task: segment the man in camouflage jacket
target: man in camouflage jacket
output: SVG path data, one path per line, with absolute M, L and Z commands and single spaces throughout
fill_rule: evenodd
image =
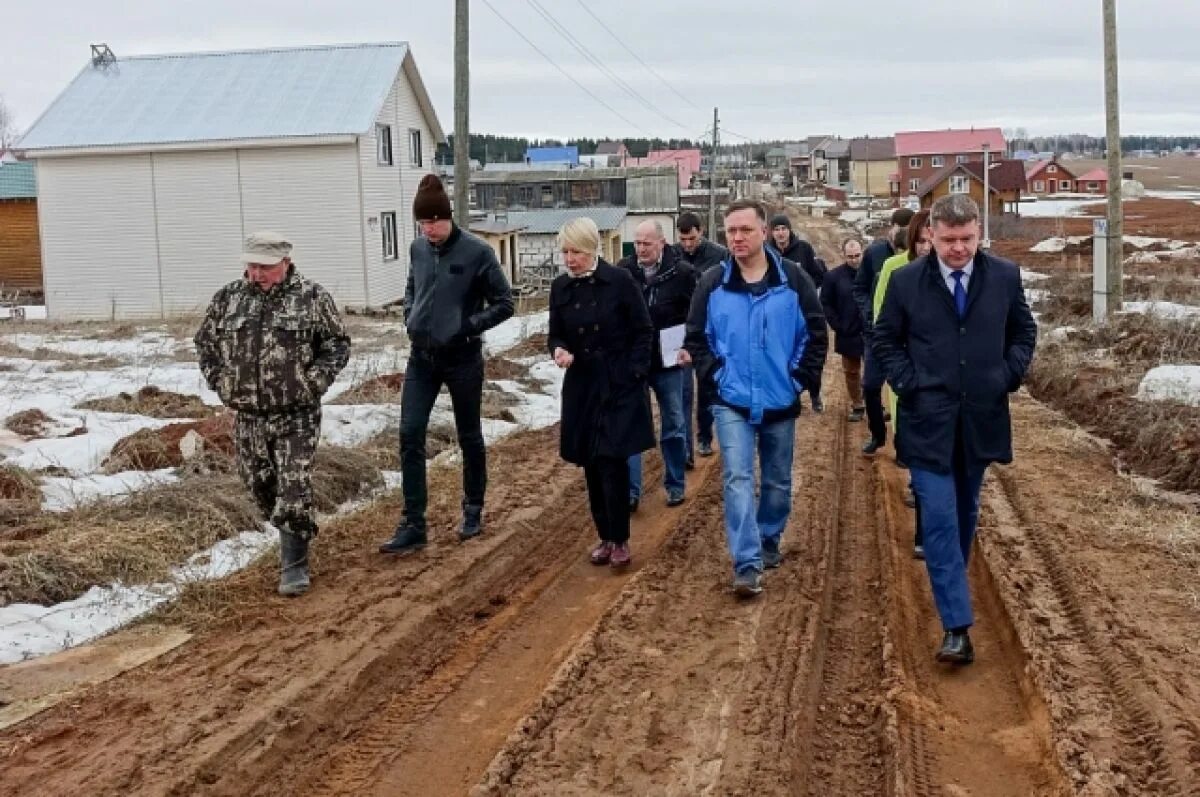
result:
M 290 259 L 291 244 L 275 233 L 260 232 L 247 237 L 242 260 L 247 266 L 244 278 L 225 285 L 215 294 L 195 339 L 201 370 L 207 383 L 226 406 L 237 411 L 234 436 L 239 473 L 266 518 L 280 530 L 281 571 L 280 594 L 302 595 L 309 586 L 307 550 L 317 532 L 312 499 L 311 468 L 320 432 L 321 398 L 349 359 L 350 341 L 331 295 L 319 285 L 300 276 Z

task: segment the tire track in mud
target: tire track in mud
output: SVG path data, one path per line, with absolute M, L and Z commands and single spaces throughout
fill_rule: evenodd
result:
M 1048 710 L 1027 675 L 1027 658 L 982 556 L 973 555 L 969 574 L 977 623 L 971 632 L 977 655 L 976 663 L 960 669 L 937 663 L 933 656 L 942 633 L 923 562 L 912 559 L 914 513 L 903 504 L 908 482 L 905 472 L 880 459 L 875 464 L 881 510 L 893 586 L 890 610 L 896 667 L 895 684 L 890 693 L 895 713 L 896 763 L 892 788 L 897 795 L 940 795 L 952 790 L 973 795 L 1064 795 L 1071 792 L 1056 760 Z M 981 538 L 992 531 L 981 525 Z
M 605 793 L 698 795 L 811 793 L 877 793 L 886 776 L 879 705 L 883 702 L 881 632 L 872 614 L 872 582 L 858 571 L 878 572 L 878 538 L 859 535 L 863 496 L 870 483 L 863 464 L 845 455 L 854 445 L 847 440 L 841 400 L 827 400 L 827 415 L 800 418 L 793 478 L 798 492 L 784 541 L 785 565 L 766 574 L 764 595 L 745 603 L 731 595 L 719 482 L 713 482 L 700 503 L 707 506 L 672 538 L 657 561 L 626 587 L 620 599 L 564 665 L 537 709 L 521 722 L 474 794 L 562 794 Z M 846 622 L 829 622 L 838 599 L 852 603 L 842 607 Z M 852 540 L 848 554 L 837 551 Z
M 1006 582 L 1013 611 L 1020 611 L 1022 601 L 1035 609 L 1030 621 L 1020 628 L 1027 648 L 1052 644 L 1058 655 L 1038 657 L 1034 662 L 1040 686 L 1060 699 L 1056 718 L 1069 742 L 1056 747 L 1062 767 L 1074 776 L 1076 788 L 1102 788 L 1117 794 L 1191 795 L 1200 792 L 1200 744 L 1186 718 L 1174 719 L 1145 683 L 1140 667 L 1106 639 L 1107 633 L 1095 626 L 1080 591 L 1081 587 L 1064 560 L 1065 555 L 1045 528 L 1025 510 L 1017 482 L 1010 472 L 1000 472 L 997 487 L 987 492 L 986 504 L 1010 539 L 1021 539 L 1026 545 L 989 546 L 989 555 L 1011 567 L 1018 556 L 1024 575 L 1019 583 Z M 1095 713 L 1108 714 L 1107 733 L 1100 739 L 1086 737 L 1095 733 Z M 1079 717 L 1070 705 L 1061 705 L 1065 694 L 1072 694 L 1067 703 L 1077 702 L 1094 710 L 1091 717 Z M 1077 718 L 1089 719 L 1091 731 L 1074 726 Z

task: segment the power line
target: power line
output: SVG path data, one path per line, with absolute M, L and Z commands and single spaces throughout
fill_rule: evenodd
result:
M 651 136 L 645 129 L 616 110 L 581 83 L 535 44 L 523 33 L 497 10 L 489 0 L 481 0 L 485 5 L 503 22 L 515 33 L 561 73 L 594 100 L 610 112 L 645 135 Z
M 651 67 L 634 51 L 599 17 L 581 0 L 577 0 L 580 6 L 624 49 L 640 64 L 660 81 L 677 96 L 696 110 L 704 110 L 690 99 L 674 88 L 670 83 Z
M 527 0 L 528 4 L 558 33 L 568 41 L 581 55 L 604 73 L 620 88 L 627 94 L 639 102 L 649 110 L 657 114 L 670 123 L 686 131 L 688 127 L 669 116 L 637 91 L 605 64 L 578 39 L 544 7 L 536 0 Z

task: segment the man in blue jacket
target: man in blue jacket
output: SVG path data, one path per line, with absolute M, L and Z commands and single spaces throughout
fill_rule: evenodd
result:
M 934 202 L 930 219 L 934 251 L 894 272 L 871 339 L 872 352 L 898 396 L 898 457 L 908 465 L 919 506 L 927 569 L 944 633 L 938 661 L 968 665 L 975 657 L 967 629 L 974 623 L 966 568 L 977 524 L 980 492 L 986 468 L 991 462 L 1012 462 L 1012 450 L 1008 395 L 1018 389 L 1031 363 L 1038 330 L 1026 301 L 1017 265 L 979 250 L 979 208 L 968 195 L 951 194 Z
M 800 390 L 819 381 L 827 346 L 827 331 L 820 301 L 811 279 L 795 264 L 766 247 L 767 219 L 763 205 L 748 200 L 731 203 L 724 220 L 730 259 L 703 274 L 691 303 L 685 343 L 700 379 L 710 384 L 714 398 L 713 411 L 722 458 L 727 539 L 734 567 L 734 590 L 743 597 L 760 594 L 762 570 L 781 565 L 780 539 L 790 511 L 795 418 L 800 413 Z M 761 465 L 761 486 L 755 503 L 754 464 L 756 452 Z

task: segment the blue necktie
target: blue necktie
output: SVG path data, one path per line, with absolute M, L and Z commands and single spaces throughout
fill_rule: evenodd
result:
M 952 271 L 951 275 L 955 281 L 953 295 L 958 316 L 961 320 L 965 315 L 967 303 L 967 293 L 964 287 L 962 280 L 965 274 L 962 270 Z

